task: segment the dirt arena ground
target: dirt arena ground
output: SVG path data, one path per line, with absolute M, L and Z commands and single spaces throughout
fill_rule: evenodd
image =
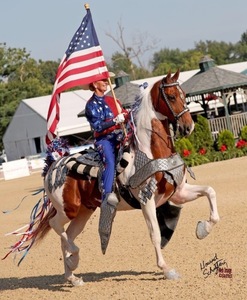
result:
M 213 299 L 242 300 L 247 299 L 247 237 L 247 194 L 246 189 L 247 157 L 208 164 L 192 168 L 196 176 L 195 184 L 211 185 L 217 191 L 218 206 L 221 219 L 212 232 L 205 240 L 196 240 L 195 229 L 198 220 L 207 219 L 209 212 L 209 205 L 205 197 L 184 206 L 177 228 L 172 239 L 163 251 L 166 261 L 181 274 L 181 279 L 177 281 L 164 280 L 162 274 L 156 265 L 155 256 L 142 215 L 140 211 L 122 212 L 118 213 L 115 219 L 112 236 L 105 256 L 101 254 L 99 239 L 97 230 L 99 211 L 95 212 L 82 234 L 77 238 L 76 243 L 80 248 L 81 261 L 76 273 L 84 279 L 86 285 L 79 287 L 72 287 L 63 280 L 63 265 L 60 248 L 60 241 L 57 235 L 52 231 L 40 245 L 32 249 L 18 268 L 12 256 L 0 261 L 0 299 L 4 300 L 11 299 L 20 300 L 24 299 L 47 300 L 59 299 L 68 300 L 88 299 L 92 300 L 117 299 L 197 299 Z M 16 208 L 23 196 L 29 195 L 18 209 L 10 214 L 0 214 L 0 237 L 1 241 L 0 254 L 1 259 L 7 252 L 7 248 L 18 239 L 14 236 L 4 236 L 5 233 L 12 231 L 28 223 L 30 212 L 40 196 L 31 196 L 32 191 L 42 186 L 42 179 L 39 172 L 27 177 L 6 181 L 0 180 L 0 211 Z M 216 272 L 215 266 L 220 266 L 220 272 Z M 188 177 L 188 181 L 192 183 L 193 179 Z

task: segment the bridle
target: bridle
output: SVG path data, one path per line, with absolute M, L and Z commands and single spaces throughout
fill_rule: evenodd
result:
M 156 105 L 159 105 L 159 101 L 160 99 L 164 100 L 171 112 L 173 116 L 176 124 L 183 114 L 189 111 L 189 109 L 187 106 L 186 101 L 184 104 L 184 109 L 179 113 L 175 113 L 170 103 L 171 100 L 169 100 L 166 93 L 165 92 L 165 88 L 176 86 L 179 92 L 181 99 L 184 99 L 184 95 L 182 90 L 180 87 L 178 82 L 172 83 L 165 83 L 163 78 L 160 84 L 159 89 L 160 93 L 159 92 L 158 104 Z M 163 97 L 160 97 L 160 94 L 161 93 Z

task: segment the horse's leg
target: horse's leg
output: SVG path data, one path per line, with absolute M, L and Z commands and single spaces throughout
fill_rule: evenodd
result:
M 77 236 L 81 233 L 87 222 L 93 213 L 95 211 L 91 209 L 87 209 L 85 206 L 81 205 L 80 209 L 76 217 L 70 223 L 66 231 L 67 236 L 69 245 L 72 246 L 69 250 L 67 246 L 66 248 L 66 244 L 62 239 L 62 243 L 61 243 L 64 261 L 65 272 L 65 276 L 66 280 L 70 281 L 74 286 L 80 286 L 84 284 L 83 279 L 75 276 L 72 272 L 78 267 L 79 259 L 79 248 L 75 245 L 74 241 Z M 73 252 L 70 251 L 70 249 L 73 249 Z
M 216 193 L 214 189 L 210 186 L 192 185 L 184 182 L 179 186 L 178 186 L 176 191 L 174 195 L 169 199 L 176 204 L 183 204 L 187 202 L 193 201 L 199 198 L 199 197 L 206 196 L 209 202 L 210 206 L 210 213 L 209 220 L 205 221 L 199 221 L 197 225 L 196 234 L 198 239 L 202 239 L 206 237 L 211 231 L 213 227 L 219 220 L 219 216 L 217 206 Z
M 146 205 L 141 204 L 143 214 L 149 231 L 150 237 L 155 249 L 157 264 L 159 268 L 163 270 L 165 279 L 177 279 L 180 277 L 178 273 L 173 269 L 170 269 L 166 263 L 163 257 L 161 250 L 161 236 L 159 226 L 156 215 L 156 211 L 155 202 L 153 198 L 153 196 L 151 199 L 147 201 Z

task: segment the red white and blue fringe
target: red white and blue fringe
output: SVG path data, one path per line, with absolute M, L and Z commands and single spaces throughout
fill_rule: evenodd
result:
M 14 254 L 14 259 L 16 259 L 16 256 L 21 253 L 22 254 L 21 258 L 18 263 L 18 267 L 28 253 L 31 248 L 35 242 L 38 235 L 38 227 L 41 222 L 46 214 L 49 210 L 52 205 L 50 200 L 45 193 L 44 187 L 31 195 L 36 195 L 43 192 L 43 196 L 39 200 L 33 208 L 30 215 L 30 223 L 12 232 L 5 234 L 6 236 L 11 235 L 21 236 L 21 239 L 9 248 L 12 249 L 1 259 L 3 260 L 9 256 L 10 254 Z M 47 148 L 46 153 L 45 166 L 42 175 L 44 178 L 52 163 L 61 157 L 68 156 L 69 154 L 69 149 L 67 140 L 60 138 L 55 138 L 52 142 Z M 11 210 L 2 212 L 6 214 L 18 209 L 23 201 L 27 196 L 25 196 L 21 201 L 17 207 Z M 24 232 L 22 231 L 27 228 Z
M 8 257 L 11 253 L 15 254 L 14 259 L 16 258 L 17 254 L 23 253 L 22 254 L 22 256 L 18 263 L 18 267 L 22 261 L 28 253 L 35 241 L 37 236 L 36 231 L 37 227 L 43 219 L 46 213 L 49 209 L 51 205 L 51 202 L 47 197 L 44 192 L 44 189 L 40 189 L 38 193 L 43 192 L 43 196 L 42 197 L 36 204 L 33 208 L 30 215 L 30 223 L 12 232 L 5 234 L 6 236 L 11 235 L 22 236 L 20 240 L 12 246 L 10 248 L 11 250 L 1 259 L 3 260 Z M 28 228 L 24 232 L 22 231 L 24 228 Z M 6 211 L 3 213 L 8 213 L 11 211 Z M 17 208 L 16 209 L 21 205 L 19 204 Z M 36 195 L 37 193 L 36 193 L 32 195 Z M 24 200 L 22 199 L 21 203 Z

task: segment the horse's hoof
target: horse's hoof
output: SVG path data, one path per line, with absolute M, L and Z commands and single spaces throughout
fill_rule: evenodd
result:
M 198 239 L 204 239 L 209 233 L 206 228 L 206 226 L 207 222 L 205 221 L 199 221 L 197 225 L 196 231 L 196 235 Z
M 181 276 L 173 269 L 171 269 L 171 270 L 165 273 L 164 276 L 165 274 L 165 279 L 172 280 L 177 280 L 181 278 Z
M 82 278 L 80 277 L 73 276 L 73 277 L 66 279 L 74 286 L 83 286 L 85 284 Z

